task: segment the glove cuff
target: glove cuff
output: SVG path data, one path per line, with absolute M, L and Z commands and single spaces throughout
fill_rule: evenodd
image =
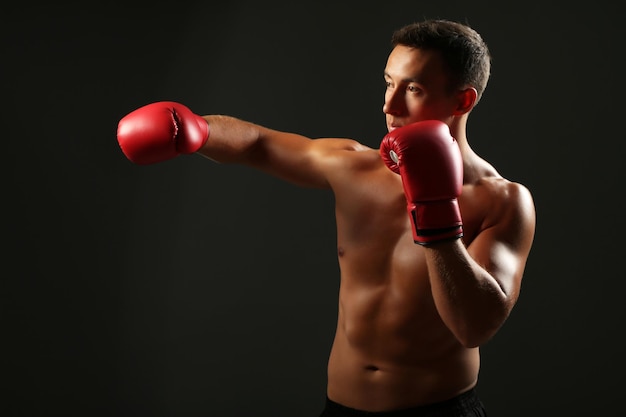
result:
M 437 242 L 447 240 L 454 240 L 463 237 L 463 225 L 457 198 L 448 200 L 427 202 L 422 202 L 415 204 L 409 204 L 407 208 L 412 224 L 414 242 L 421 245 L 427 245 Z

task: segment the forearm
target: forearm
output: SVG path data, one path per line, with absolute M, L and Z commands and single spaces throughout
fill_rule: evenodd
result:
M 245 163 L 253 151 L 261 135 L 263 128 L 252 123 L 229 116 L 221 115 L 207 115 L 202 117 L 207 123 L 209 127 L 209 138 L 197 152 L 203 156 L 220 163 Z
M 440 315 L 442 319 L 462 344 L 468 347 L 479 346 L 491 338 L 506 319 L 510 311 L 510 298 L 503 290 L 496 279 L 472 259 L 460 239 L 450 242 L 443 242 L 426 247 L 426 257 L 434 300 Z
M 208 115 L 202 117 L 207 123 L 209 132 L 208 139 L 198 151 L 200 155 L 220 163 L 232 163 L 246 165 L 260 170 L 273 176 L 301 186 L 323 188 L 328 186 L 326 175 L 320 168 L 320 153 L 312 151 L 315 143 L 327 144 L 332 142 L 326 141 L 315 141 L 301 135 L 277 130 L 266 127 L 225 115 Z
M 174 102 L 155 102 L 139 108 L 126 115 L 118 124 L 118 141 L 122 150 L 129 160 L 138 164 L 149 164 L 161 162 L 183 155 L 196 153 L 217 162 L 244 164 L 296 184 L 312 187 L 328 187 L 327 175 L 322 167 L 320 153 L 313 143 L 325 144 L 324 149 L 342 149 L 354 146 L 351 141 L 339 140 L 314 141 L 301 135 L 275 130 L 229 116 L 221 115 L 199 116 L 182 104 Z
M 148 164 L 162 162 L 183 155 L 197 153 L 218 162 L 247 163 L 252 159 L 263 155 L 263 151 L 259 145 L 260 139 L 269 136 L 270 130 L 251 123 L 228 116 L 216 115 L 200 116 L 181 103 L 164 101 L 149 104 L 132 111 L 119 121 L 117 134 L 119 144 L 128 159 L 138 164 Z

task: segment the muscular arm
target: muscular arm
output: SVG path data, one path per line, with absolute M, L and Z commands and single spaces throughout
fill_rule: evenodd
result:
M 209 126 L 209 138 L 204 145 L 198 152 L 202 155 L 217 162 L 242 164 L 254 167 L 270 174 L 301 186 L 321 188 L 329 188 L 328 167 L 332 160 L 331 155 L 334 151 L 345 150 L 358 150 L 365 148 L 357 142 L 349 139 L 312 139 L 296 134 L 274 130 L 229 116 L 215 115 L 203 116 Z
M 466 248 L 460 239 L 452 242 L 442 242 L 425 248 L 426 257 L 434 299 L 441 318 L 464 346 L 473 347 L 481 345 L 492 337 L 508 317 L 518 298 L 523 274 L 534 235 L 535 223 L 534 205 L 527 189 L 518 184 L 508 183 L 504 193 L 506 200 L 497 205 L 495 219 Z
M 129 160 L 138 164 L 149 164 L 161 162 L 186 154 L 197 153 L 218 162 L 245 164 L 301 186 L 326 188 L 330 186 L 329 177 L 335 170 L 343 156 L 347 155 L 346 151 L 365 150 L 370 149 L 351 139 L 332 138 L 315 140 L 296 134 L 274 130 L 229 116 L 219 115 L 198 116 L 182 103 L 163 101 L 143 106 L 126 115 L 118 124 L 117 136 L 120 147 Z

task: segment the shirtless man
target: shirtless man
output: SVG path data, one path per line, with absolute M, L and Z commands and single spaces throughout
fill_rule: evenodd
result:
M 467 119 L 486 87 L 490 71 L 490 52 L 478 33 L 467 26 L 451 21 L 429 20 L 402 27 L 392 35 L 392 46 L 384 72 L 386 88 L 383 110 L 389 132 L 376 150 L 354 140 L 341 138 L 311 138 L 272 129 L 224 115 L 198 116 L 181 103 L 154 102 L 129 113 L 118 125 L 118 141 L 125 155 L 136 164 L 152 164 L 184 154 L 198 153 L 214 161 L 248 165 L 301 186 L 332 189 L 335 199 L 339 266 L 341 271 L 338 323 L 328 365 L 327 404 L 321 416 L 397 415 L 480 416 L 487 413 L 475 390 L 479 374 L 480 346 L 493 337 L 508 317 L 517 300 L 535 229 L 535 209 L 531 194 L 524 185 L 507 180 L 471 149 L 466 132 Z

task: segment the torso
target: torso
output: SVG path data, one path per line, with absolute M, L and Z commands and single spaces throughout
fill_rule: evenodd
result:
M 479 368 L 479 348 L 467 349 L 460 344 L 442 322 L 434 305 L 422 247 L 414 243 L 400 177 L 384 166 L 376 150 L 366 150 L 341 158 L 342 168 L 330 180 L 335 194 L 338 255 L 341 274 L 338 323 L 328 365 L 328 397 L 349 407 L 372 411 L 400 409 L 447 399 L 464 392 L 476 384 Z M 467 246 L 484 225 L 487 204 L 470 205 L 462 195 L 482 193 L 489 183 L 482 180 L 464 184 L 460 202 L 464 223 L 464 242 Z

